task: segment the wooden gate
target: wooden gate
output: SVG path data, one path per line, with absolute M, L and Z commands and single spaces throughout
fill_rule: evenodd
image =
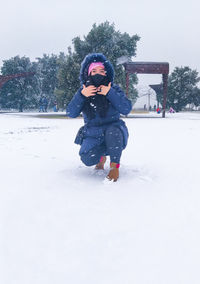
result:
M 129 80 L 129 75 L 132 74 L 136 73 L 145 74 L 162 74 L 163 86 L 163 105 L 162 103 L 163 108 L 162 113 L 162 117 L 165 117 L 166 106 L 167 92 L 168 79 L 169 69 L 169 63 L 165 62 L 127 62 L 123 64 L 125 68 L 126 72 L 126 93 L 128 96 Z

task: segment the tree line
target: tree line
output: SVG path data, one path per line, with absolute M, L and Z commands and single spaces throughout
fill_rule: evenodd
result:
M 137 47 L 137 43 L 141 38 L 137 35 L 130 36 L 128 33 L 122 33 L 116 30 L 114 25 L 107 21 L 99 25 L 94 24 L 88 34 L 82 39 L 76 36 L 72 41 L 73 48 L 69 46 L 66 54 L 62 52 L 57 55 L 53 54 L 49 55 L 44 54 L 41 58 L 38 57 L 33 63 L 29 58 L 16 56 L 8 60 L 4 60 L 1 69 L 1 75 L 29 72 L 35 72 L 35 75 L 23 78 L 13 79 L 4 84 L 0 91 L 0 108 L 5 109 L 17 109 L 20 111 L 27 109 L 35 109 L 39 107 L 40 97 L 45 96 L 48 101 L 49 107 L 53 107 L 55 100 L 59 108 L 64 109 L 71 99 L 74 94 L 80 86 L 79 75 L 82 60 L 87 54 L 95 52 L 101 52 L 110 60 L 113 65 L 115 72 L 115 83 L 119 84 L 121 88 L 125 91 L 126 87 L 126 79 L 124 67 L 120 64 L 118 59 L 125 56 L 129 61 L 136 55 Z M 197 86 L 200 79 L 196 70 L 192 70 L 188 67 L 176 67 L 174 71 L 170 74 L 169 79 L 167 103 L 167 107 L 172 107 L 177 111 L 182 110 L 186 105 L 191 104 L 195 106 L 200 106 L 200 90 Z M 129 93 L 129 97 L 134 104 L 138 96 L 136 88 L 138 80 L 136 74 L 130 75 Z M 162 106 L 162 99 L 161 94 L 156 95 Z

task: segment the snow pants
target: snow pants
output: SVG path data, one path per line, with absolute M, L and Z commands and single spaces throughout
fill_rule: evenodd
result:
M 93 148 L 87 153 L 85 153 L 81 154 L 81 159 L 83 163 L 87 166 L 89 166 L 96 165 L 100 160 L 101 156 L 110 156 L 110 162 L 119 163 L 120 163 L 120 160 L 123 148 L 123 134 L 121 130 L 118 127 L 114 126 L 108 126 L 105 130 L 104 135 L 105 139 L 103 143 Z

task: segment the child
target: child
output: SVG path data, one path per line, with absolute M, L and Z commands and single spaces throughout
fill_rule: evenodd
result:
M 161 111 L 161 109 L 159 107 L 156 109 L 156 111 L 159 115 Z
M 175 110 L 171 107 L 170 106 L 169 113 L 175 113 Z
M 120 119 L 120 114 L 126 115 L 131 111 L 132 107 L 131 101 L 126 96 L 122 90 L 118 86 L 113 83 L 114 75 L 113 65 L 108 61 L 104 55 L 100 53 L 94 53 L 86 56 L 81 65 L 80 76 L 81 86 L 67 107 L 67 115 L 73 118 L 77 117 L 82 111 L 84 119 L 84 126 L 80 128 L 74 143 L 82 145 L 79 152 L 82 162 L 87 166 L 96 165 L 95 169 L 99 170 L 104 169 L 104 165 L 106 161 L 106 156 L 110 156 L 110 170 L 107 176 L 108 180 L 116 182 L 119 176 L 119 169 L 122 150 L 126 148 L 128 137 L 128 131 L 124 121 Z

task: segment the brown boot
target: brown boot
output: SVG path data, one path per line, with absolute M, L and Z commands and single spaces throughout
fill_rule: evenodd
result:
M 120 164 L 115 163 L 111 162 L 110 165 L 110 171 L 108 175 L 107 174 L 107 179 L 110 179 L 108 180 L 112 181 L 116 182 L 119 177 L 119 168 Z
M 100 161 L 95 167 L 96 170 L 104 170 L 104 165 L 106 161 L 106 156 L 102 156 L 100 159 Z

